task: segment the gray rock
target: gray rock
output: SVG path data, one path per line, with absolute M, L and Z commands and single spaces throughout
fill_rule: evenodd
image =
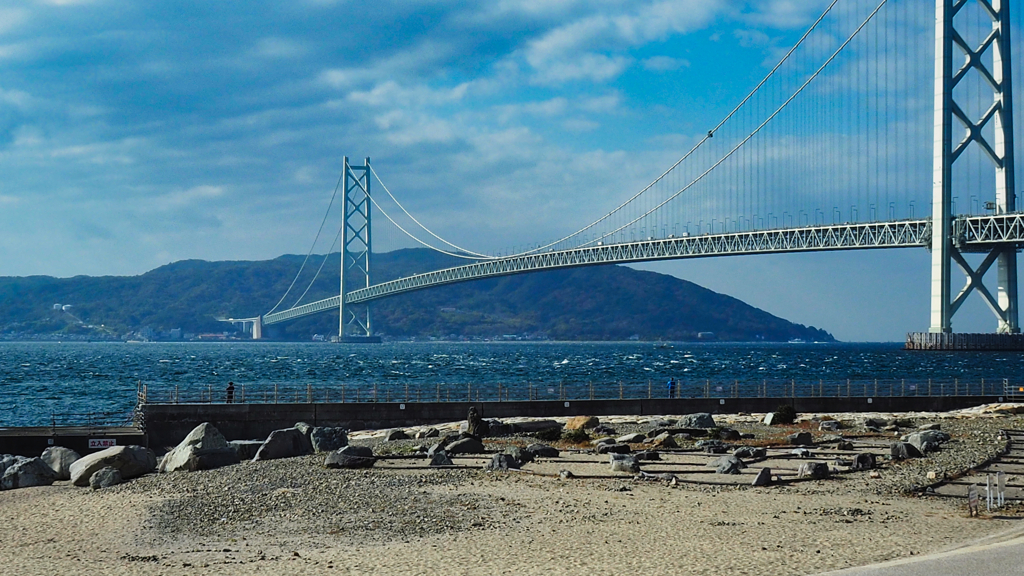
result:
M 207 470 L 227 465 L 237 464 L 240 460 L 236 451 L 228 443 L 221 433 L 211 423 L 202 423 L 191 431 L 178 445 L 164 456 L 160 463 L 158 471 L 165 472 Z
M 890 448 L 890 454 L 892 459 L 898 461 L 922 456 L 921 452 L 914 445 L 907 442 L 894 442 Z
M 556 458 L 560 456 L 559 450 L 546 444 L 534 443 L 527 446 L 526 451 L 531 453 L 536 458 Z
M 901 441 L 910 443 L 923 454 L 938 450 L 940 445 L 950 440 L 950 434 L 936 430 L 927 430 L 913 433 L 902 437 Z
M 617 434 L 616 430 L 610 426 L 604 424 L 600 424 L 593 429 L 592 433 L 596 435 L 607 435 L 611 436 Z
M 486 420 L 488 427 L 488 437 L 501 437 L 508 436 L 513 434 L 513 430 L 512 426 L 496 419 Z
M 667 432 L 665 432 L 651 439 L 651 444 L 656 447 L 668 449 L 679 448 L 678 444 L 675 440 L 674 436 Z
M 830 471 L 828 465 L 822 462 L 805 462 L 800 465 L 797 476 L 801 478 L 824 479 L 829 477 Z
M 84 487 L 89 485 L 89 480 L 94 473 L 100 469 L 108 466 L 118 469 L 125 480 L 133 478 L 155 471 L 157 464 L 156 457 L 152 450 L 139 446 L 116 446 L 84 456 L 72 464 L 70 468 L 71 481 L 74 485 Z
M 890 424 L 887 420 L 879 418 L 865 418 L 861 424 L 866 428 L 875 428 L 880 429 Z
M 667 428 L 675 426 L 677 423 L 677 421 L 669 419 L 662 419 L 654 419 L 648 422 L 647 425 L 650 429 Z
M 468 410 L 467 419 L 467 432 L 471 435 L 481 438 L 488 436 L 489 431 L 488 424 L 479 414 L 475 406 L 470 406 Z
M 881 430 L 888 432 L 897 432 L 901 429 L 896 425 L 887 425 Z
M 532 421 L 526 421 L 513 424 L 512 426 L 515 433 L 532 434 L 547 432 L 551 430 L 556 430 L 561 431 L 562 425 L 553 420 L 536 420 Z
M 299 430 L 302 434 L 308 438 L 313 428 L 314 427 L 305 422 L 298 422 L 294 424 L 293 428 Z
M 611 453 L 609 456 L 610 467 L 613 472 L 639 473 L 641 470 L 640 466 L 636 458 L 630 455 L 624 454 Z
M 435 467 L 440 466 L 453 466 L 454 464 L 451 458 L 450 458 L 445 450 L 441 449 L 438 450 L 430 456 L 430 461 L 429 466 Z
M 715 468 L 717 474 L 739 474 L 742 469 L 746 468 L 746 466 L 738 457 L 731 455 L 725 455 L 711 461 L 705 466 Z
M 632 434 L 628 434 L 615 439 L 615 442 L 620 443 L 641 443 L 645 441 L 647 437 L 643 434 L 639 433 L 634 433 Z
M 601 438 L 595 439 L 590 441 L 590 445 L 599 446 L 603 444 L 612 444 L 616 443 L 615 439 L 609 437 L 607 438 Z
M 373 453 L 371 448 L 364 446 L 357 446 L 349 445 L 331 452 L 325 457 L 324 466 L 328 468 L 339 469 L 369 468 L 373 466 L 377 460 Z
M 313 450 L 310 441 L 304 433 L 296 427 L 273 431 L 259 449 L 252 461 L 262 461 L 293 457 L 311 454 Z
M 574 474 L 571 471 L 567 470 L 560 470 L 559 473 L 559 478 L 563 480 L 565 480 L 575 478 Z
M 446 435 L 437 442 L 430 447 L 427 452 L 428 456 L 432 456 L 437 452 L 444 449 L 453 442 L 457 441 L 459 437 L 455 435 Z
M 695 443 L 695 446 L 699 449 L 703 449 L 705 453 L 716 454 L 724 454 L 734 447 L 717 439 L 711 439 L 709 440 L 701 440 Z
M 124 482 L 121 473 L 118 469 L 111 467 L 104 467 L 92 474 L 89 480 L 89 486 L 93 489 L 108 488 Z
M 642 451 L 634 454 L 634 455 L 638 461 L 660 461 L 661 457 L 659 453 L 655 451 Z
M 874 454 L 870 453 L 859 453 L 854 459 L 852 465 L 852 470 L 869 470 L 875 468 L 876 464 L 876 459 Z
M 805 448 L 796 448 L 791 451 L 791 455 L 792 454 L 801 458 L 809 458 L 813 456 L 813 452 Z
M 16 456 L 8 454 L 0 454 L 0 476 L 1 478 L 6 469 L 14 464 L 22 458 L 24 458 L 20 456 Z
M 765 448 L 759 448 L 744 446 L 745 447 L 740 447 L 733 451 L 732 455 L 741 458 L 753 459 L 764 458 L 767 456 L 767 452 Z
M 400 429 L 394 429 L 387 434 L 385 438 L 386 441 L 397 441 L 410 439 L 404 430 Z
M 517 446 L 510 446 L 505 449 L 504 453 L 511 456 L 517 463 L 517 469 L 523 465 L 533 461 L 534 457 L 533 453 Z
M 439 431 L 435 428 L 431 427 L 424 430 L 418 431 L 415 436 L 417 439 L 421 439 L 434 438 L 440 435 Z
M 765 415 L 763 422 L 764 424 L 769 426 L 773 425 L 774 421 L 776 420 L 776 416 L 774 412 L 770 412 Z
M 492 470 L 500 470 L 507 471 L 511 469 L 519 469 L 520 466 L 518 461 L 510 454 L 501 453 L 499 454 L 494 454 L 490 462 L 485 467 L 485 469 Z
M 928 430 L 941 430 L 941 423 L 926 423 L 918 427 L 918 429 L 923 431 Z
M 813 436 L 808 432 L 799 432 L 787 436 L 787 439 L 791 445 L 803 446 L 814 445 Z
M 683 428 L 698 428 L 705 429 L 714 428 L 716 425 L 712 416 L 708 413 L 696 413 L 683 416 L 677 423 L 678 427 Z
M 348 445 L 347 429 L 339 427 L 314 427 L 310 432 L 309 436 L 312 448 L 315 453 L 324 453 L 334 451 Z
M 612 443 L 614 444 L 602 444 L 597 447 L 597 454 L 629 454 L 633 450 L 626 444 Z
M 236 453 L 240 460 L 252 460 L 264 442 L 263 440 L 234 440 L 227 443 Z
M 481 454 L 486 452 L 484 445 L 481 441 L 473 438 L 464 438 L 453 442 L 444 448 L 450 454 Z
M 718 433 L 718 438 L 724 441 L 738 441 L 742 439 L 740 432 L 734 429 L 730 428 L 721 428 Z
M 835 420 L 824 420 L 819 423 L 819 431 L 823 431 L 834 432 L 839 430 L 841 426 L 839 421 Z
M 38 457 L 32 458 L 16 457 L 15 461 L 7 467 L 0 478 L 0 489 L 5 490 L 38 486 L 49 486 L 56 480 L 56 474 L 51 467 Z
M 81 457 L 77 452 L 68 448 L 59 446 L 52 446 L 45 449 L 40 458 L 55 472 L 56 480 L 70 480 L 70 465 Z M 4 472 L 0 470 L 0 477 Z
M 843 451 L 850 451 L 854 450 L 854 444 L 849 441 L 839 441 L 836 446 L 836 450 Z
M 767 486 L 771 484 L 772 478 L 771 473 L 771 469 L 767 467 L 763 467 L 758 473 L 752 482 L 752 486 Z

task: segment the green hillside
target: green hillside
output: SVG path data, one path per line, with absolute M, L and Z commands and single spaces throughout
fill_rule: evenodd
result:
M 740 341 L 833 340 L 827 332 L 786 321 L 735 299 L 670 276 L 611 265 L 532 273 L 452 285 L 400 295 L 374 302 L 372 310 L 375 331 L 390 337 L 459 337 L 488 338 L 510 334 L 564 340 L 624 340 L 636 335 L 643 340 L 696 340 L 698 332 L 713 332 L 717 340 Z M 289 254 L 269 261 L 245 262 L 180 261 L 133 277 L 0 277 L 0 338 L 62 337 L 94 339 L 136 337 L 143 328 L 156 337 L 173 329 L 194 335 L 232 330 L 231 326 L 214 320 L 219 316 L 247 317 L 269 312 L 291 283 L 303 259 Z M 374 279 L 383 280 L 457 264 L 456 260 L 425 250 L 402 250 L 373 256 Z M 337 334 L 337 314 L 326 313 L 267 328 L 269 338 L 309 340 L 313 334 Z M 317 282 L 308 290 L 303 303 L 337 294 L 338 254 L 329 257 Z M 305 289 L 324 256 L 312 257 L 281 308 L 290 306 Z M 68 310 L 54 310 L 54 304 L 71 304 Z

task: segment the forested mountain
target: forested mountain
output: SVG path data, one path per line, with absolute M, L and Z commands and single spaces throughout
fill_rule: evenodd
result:
M 414 292 L 372 302 L 374 331 L 390 337 L 490 338 L 505 335 L 562 340 L 624 340 L 634 336 L 644 340 L 696 340 L 700 332 L 714 333 L 714 339 L 733 341 L 833 340 L 827 332 L 786 321 L 736 299 L 671 276 L 611 265 L 540 272 L 463 283 Z M 216 321 L 217 316 L 250 317 L 270 311 L 291 284 L 304 258 L 289 255 L 266 261 L 179 261 L 133 277 L 0 277 L 0 338 L 51 336 L 88 338 L 149 336 L 166 338 L 229 331 L 232 326 Z M 371 263 L 375 281 L 459 264 L 455 260 L 420 248 L 374 255 Z M 264 335 L 277 339 L 309 340 L 313 334 L 337 334 L 337 314 L 325 313 L 268 328 Z M 328 257 L 321 274 L 302 299 L 303 303 L 337 294 L 338 258 L 336 253 Z M 305 290 L 324 257 L 311 257 L 280 309 L 289 307 Z M 66 310 L 53 305 L 71 305 Z

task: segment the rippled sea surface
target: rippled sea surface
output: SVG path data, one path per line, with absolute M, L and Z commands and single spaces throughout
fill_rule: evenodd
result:
M 141 386 L 152 400 L 222 401 L 227 381 L 236 383 L 236 400 L 263 401 L 417 400 L 523 398 L 570 398 L 666 395 L 666 380 L 676 378 L 681 396 L 775 393 L 795 390 L 797 394 L 925 394 L 927 385 L 933 393 L 979 393 L 982 380 L 990 393 L 1006 379 L 1015 384 L 1024 374 L 1024 353 L 927 353 L 902 351 L 899 344 L 551 343 L 392 343 L 377 345 L 346 345 L 315 343 L 0 343 L 0 426 L 47 425 L 55 418 L 94 413 L 131 413 Z

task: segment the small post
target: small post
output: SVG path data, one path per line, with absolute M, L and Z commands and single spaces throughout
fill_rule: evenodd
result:
M 313 403 L 312 386 L 311 384 L 307 384 L 307 403 Z
M 623 385 L 622 381 L 619 382 L 620 394 L 620 400 L 623 399 Z
M 928 395 L 929 397 L 932 396 L 932 380 L 930 377 L 928 380 Z
M 467 401 L 472 401 L 471 383 L 467 383 Z
M 940 396 L 944 396 L 944 382 L 943 382 L 941 383 L 940 384 Z
M 593 381 L 589 382 L 590 398 L 592 400 L 594 400 L 594 394 Z
M 276 382 L 274 385 L 274 402 L 275 404 L 279 403 L 278 400 L 278 385 Z
M 328 387 L 325 392 L 325 403 L 330 403 L 330 398 L 329 396 L 330 388 Z
M 954 381 L 954 396 L 958 396 L 958 378 L 955 378 Z
M 648 397 L 649 399 L 652 398 L 652 382 L 649 378 L 648 383 Z
M 905 379 L 901 379 L 901 396 L 905 396 Z
M 794 398 L 794 400 L 796 396 L 795 389 L 795 379 L 792 379 L 791 383 L 792 387 L 792 398 Z
M 441 390 L 440 383 L 438 383 L 436 387 L 436 401 L 439 402 L 441 401 Z
M 175 385 L 174 396 L 174 402 L 176 405 L 179 401 L 179 389 L 178 385 Z
M 377 383 L 374 383 L 373 390 L 373 402 L 377 402 L 378 396 L 378 387 Z
M 500 382 L 497 385 L 497 397 L 499 402 L 501 401 L 502 397 L 501 393 L 502 389 Z
M 849 379 L 847 379 L 847 398 L 851 397 L 851 380 Z
M 212 392 L 212 384 L 210 384 L 209 386 L 208 384 L 209 399 L 210 403 L 213 403 Z

